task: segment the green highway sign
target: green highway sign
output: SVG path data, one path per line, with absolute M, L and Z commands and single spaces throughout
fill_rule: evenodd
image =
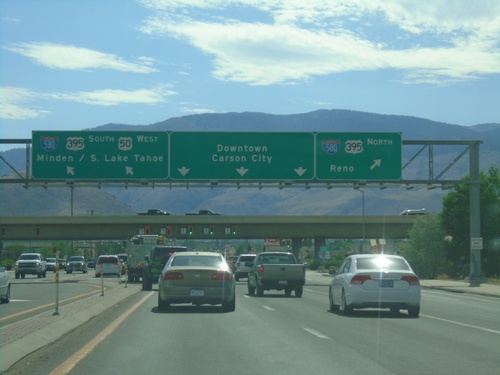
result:
M 299 180 L 310 180 L 314 178 L 314 136 L 313 132 L 305 133 L 247 132 L 171 132 L 170 137 L 170 178 L 174 180 Z
M 321 181 L 328 180 L 400 180 L 402 176 L 402 133 L 333 133 L 317 133 L 315 141 L 316 169 L 316 178 Z
M 32 175 L 34 179 L 63 179 L 67 180 L 92 179 L 112 180 L 143 179 L 168 179 L 168 132 L 106 131 L 32 131 Z
M 402 176 L 402 137 L 401 133 L 269 132 L 148 132 L 126 131 L 32 131 L 32 178 L 38 179 L 89 180 L 112 180 L 231 181 L 286 181 L 387 180 L 400 180 Z

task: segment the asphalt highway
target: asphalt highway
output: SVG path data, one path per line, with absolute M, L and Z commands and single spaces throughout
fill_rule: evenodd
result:
M 137 284 L 118 284 L 116 280 L 108 280 L 109 286 L 103 297 L 98 293 L 64 305 L 59 316 L 55 316 L 49 311 L 1 327 L 2 338 L 21 335 L 15 328 L 28 324 L 32 332 L 2 341 L 0 364 L 4 365 L 7 355 L 20 356 L 3 369 L 4 374 L 84 374 L 93 373 L 126 374 L 145 373 L 190 374 L 298 374 L 313 373 L 346 374 L 448 374 L 467 373 L 498 374 L 498 342 L 500 334 L 500 286 L 470 288 L 466 283 L 435 281 L 425 286 L 422 295 L 422 309 L 419 319 L 409 318 L 404 311 L 394 316 L 385 310 L 358 310 L 348 318 L 328 311 L 328 276 L 308 272 L 303 298 L 285 297 L 282 292 L 269 291 L 263 297 L 247 296 L 245 279 L 237 284 L 237 307 L 235 313 L 222 313 L 219 306 L 203 306 L 199 308 L 187 305 L 174 306 L 170 312 L 158 312 L 156 292 L 142 292 Z M 15 349 L 27 343 L 35 349 L 22 355 Z M 51 337 L 36 350 L 34 344 L 45 336 Z M 60 332 L 59 336 L 49 327 L 57 321 Z M 92 285 L 96 280 L 87 280 Z

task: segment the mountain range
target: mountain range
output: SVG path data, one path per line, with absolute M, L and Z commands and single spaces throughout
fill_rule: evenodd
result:
M 0 191 L 3 198 L 0 207 L 0 216 L 35 215 L 70 215 L 72 210 L 74 215 L 127 215 L 153 208 L 158 208 L 177 214 L 207 209 L 233 215 L 362 215 L 363 207 L 366 215 L 397 214 L 408 208 L 425 208 L 434 214 L 441 210 L 442 197 L 449 191 L 438 189 L 429 190 L 417 186 L 413 189 L 382 189 L 366 187 L 362 193 L 351 188 L 307 188 L 302 187 L 276 188 L 188 188 L 149 188 L 135 187 L 126 189 L 119 187 L 106 188 L 74 187 L 73 192 L 73 204 L 71 204 L 71 189 L 66 187 L 26 188 L 21 184 L 1 183 Z M 500 124 L 496 123 L 464 126 L 443 123 L 417 117 L 388 115 L 336 109 L 316 111 L 302 114 L 281 115 L 247 112 L 241 113 L 203 114 L 171 118 L 158 123 L 147 125 L 108 124 L 81 130 L 116 131 L 166 131 L 289 132 L 401 132 L 404 140 L 480 140 L 480 170 L 486 172 L 491 165 L 500 166 Z M 442 178 L 459 179 L 469 173 L 469 159 L 465 157 L 455 160 L 463 146 L 434 147 L 433 154 L 435 175 L 452 165 Z M 23 175 L 26 165 L 26 152 L 24 148 L 18 148 L 0 153 L 1 157 L 11 165 L 0 160 L 0 172 L 3 177 L 16 178 L 12 168 Z M 404 179 L 427 179 L 429 174 L 427 153 L 426 149 L 403 172 Z M 404 164 L 417 153 L 422 146 L 404 146 L 403 159 Z

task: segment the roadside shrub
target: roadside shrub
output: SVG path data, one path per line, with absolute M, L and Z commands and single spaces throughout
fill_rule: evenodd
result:
M 316 259 L 312 261 L 308 264 L 309 269 L 312 270 L 318 270 L 319 267 L 322 266 L 324 267 L 324 263 L 320 260 L 318 259 Z
M 13 269 L 15 262 L 15 261 L 11 259 L 7 259 L 2 261 L 2 266 L 3 266 L 8 270 L 9 270 Z

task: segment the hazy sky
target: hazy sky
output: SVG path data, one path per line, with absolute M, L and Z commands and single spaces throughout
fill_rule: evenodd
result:
M 500 0 L 204 0 L 0 0 L 0 138 L 31 138 L 31 130 L 81 130 L 109 123 L 150 124 L 174 117 L 200 113 L 259 112 L 274 114 L 304 113 L 320 109 L 346 109 L 378 113 L 415 116 L 453 124 L 468 125 L 500 121 Z

